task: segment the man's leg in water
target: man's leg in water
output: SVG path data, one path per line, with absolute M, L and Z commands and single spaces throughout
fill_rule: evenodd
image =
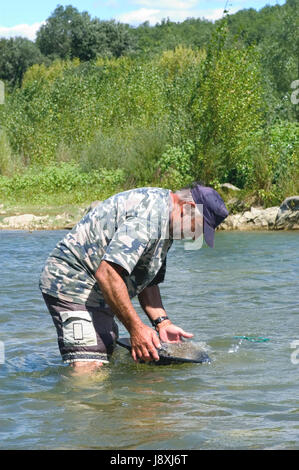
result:
M 76 361 L 72 363 L 71 362 L 70 366 L 72 370 L 72 373 L 76 375 L 87 374 L 93 373 L 99 371 L 103 365 L 103 363 L 98 361 Z

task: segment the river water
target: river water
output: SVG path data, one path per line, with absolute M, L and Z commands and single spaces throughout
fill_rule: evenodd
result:
M 298 326 L 299 312 L 299 232 L 260 232 L 256 233 L 220 232 L 216 234 L 216 249 L 205 247 L 197 251 L 185 251 L 183 242 L 176 242 L 169 252 L 167 274 L 161 289 L 164 305 L 173 322 L 194 333 L 193 341 L 202 343 L 212 359 L 210 364 L 185 364 L 166 366 L 135 364 L 126 350 L 118 347 L 110 364 L 99 373 L 85 378 L 72 377 L 68 368 L 62 364 L 56 343 L 56 332 L 38 289 L 38 278 L 46 257 L 65 231 L 16 232 L 2 231 L 0 235 L 1 286 L 0 347 L 0 445 L 1 449 L 160 449 L 299 449 L 299 330 Z M 251 337 L 267 339 L 259 342 L 250 341 Z M 127 336 L 125 329 L 120 325 L 121 334 Z M 139 313 L 144 317 L 138 305 L 134 302 Z

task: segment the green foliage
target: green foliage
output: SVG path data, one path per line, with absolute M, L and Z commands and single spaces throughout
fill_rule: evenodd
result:
M 290 122 L 281 122 L 274 125 L 269 129 L 270 149 L 269 155 L 270 163 L 269 168 L 271 172 L 273 180 L 272 179 L 273 184 L 280 184 L 281 181 L 285 182 L 288 179 L 292 177 L 292 173 L 299 167 L 299 124 Z
M 20 85 L 26 69 L 34 64 L 42 63 L 44 59 L 39 49 L 36 44 L 29 40 L 21 37 L 15 37 L 17 38 L 5 39 L 0 39 L 0 79 L 6 81 L 9 85 L 14 86 Z
M 214 27 L 213 23 L 207 20 L 198 18 L 189 18 L 182 22 L 173 22 L 168 19 L 164 20 L 152 27 L 146 22 L 137 27 L 130 30 L 130 34 L 134 43 L 135 47 L 140 55 L 144 56 L 160 54 L 162 51 L 175 49 L 179 45 L 195 49 L 202 48 L 207 45 Z
M 163 186 L 175 190 L 179 189 L 192 182 L 193 178 L 192 173 L 192 160 L 194 156 L 195 147 L 192 141 L 187 141 L 184 146 L 176 147 L 168 145 L 166 150 L 158 161 L 157 164 L 157 173 L 159 177 L 160 183 Z
M 230 182 L 247 191 L 254 191 L 261 203 L 270 204 L 299 191 L 298 125 L 295 121 L 297 107 L 290 102 L 290 82 L 298 78 L 295 63 L 298 40 L 296 33 L 298 0 L 287 0 L 286 5 L 263 8 L 259 13 L 252 9 L 241 11 L 213 24 L 207 20 L 191 19 L 178 23 L 165 20 L 153 27 L 144 24 L 137 28 L 91 18 L 87 12 L 82 13 L 70 6 L 58 6 L 38 33 L 36 44 L 26 40 L 0 40 L 2 79 L 10 81 L 4 104 L 0 106 L 0 193 L 2 198 L 44 201 L 49 197 L 76 202 L 105 197 L 120 189 L 144 185 L 154 185 L 176 189 L 198 179 L 217 188 L 224 182 Z
M 160 125 L 146 128 L 131 126 L 124 128 L 112 128 L 107 132 L 99 131 L 92 142 L 83 151 L 80 158 L 81 166 L 84 171 L 89 171 L 98 168 L 115 169 L 122 168 L 125 175 L 126 187 L 141 186 L 151 184 L 154 170 L 158 159 L 163 153 L 166 147 L 169 137 L 169 130 L 165 124 L 161 123 Z
M 50 165 L 43 168 L 30 168 L 25 173 L 17 174 L 10 178 L 4 176 L 0 176 L 0 200 L 9 200 L 17 198 L 19 200 L 30 200 L 33 202 L 44 201 L 50 196 L 54 195 L 59 198 L 59 196 L 67 194 L 69 203 L 70 201 L 78 203 L 83 201 L 107 197 L 120 188 L 124 183 L 124 175 L 121 169 L 111 171 L 103 169 L 99 170 L 94 170 L 87 173 L 82 172 L 78 164 L 72 163 L 63 163 L 58 166 Z
M 0 175 L 10 173 L 10 167 L 12 158 L 10 146 L 8 140 L 4 131 L 0 129 Z
M 230 35 L 239 35 L 246 46 L 256 44 L 261 54 L 261 61 L 263 69 L 264 81 L 268 84 L 268 88 L 265 98 L 269 108 L 273 110 L 272 120 L 279 119 L 288 119 L 293 120 L 298 119 L 298 109 L 296 117 L 296 110 L 290 101 L 290 83 L 298 77 L 298 61 L 299 39 L 298 33 L 299 23 L 299 18 L 298 14 L 299 6 L 299 0 L 287 0 L 284 5 L 266 6 L 257 12 L 252 9 L 246 10 L 242 10 L 233 15 L 229 15 L 228 22 Z
M 198 164 L 198 172 L 205 181 L 217 180 L 222 183 L 228 181 L 243 188 L 252 170 L 252 154 L 257 148 L 255 137 L 257 131 L 263 126 L 261 73 L 258 54 L 254 48 L 247 48 L 239 47 L 238 43 L 228 44 L 226 23 L 221 23 L 213 39 L 210 44 L 204 66 L 198 80 L 198 85 L 191 104 L 194 127 L 194 138 L 197 142 Z
M 11 175 L 12 173 L 12 164 L 13 162 L 11 149 L 6 135 L 4 131 L 0 129 L 0 175 Z
M 129 141 L 145 139 L 145 133 L 152 134 L 151 129 L 160 127 L 164 129 L 172 126 L 173 138 L 179 134 L 178 125 L 173 126 L 174 116 L 178 115 L 178 121 L 182 130 L 185 125 L 184 117 L 187 113 L 185 101 L 190 91 L 190 86 L 186 87 L 193 74 L 186 73 L 169 81 L 165 79 L 166 68 L 157 60 L 144 63 L 128 58 L 121 58 L 116 60 L 100 60 L 95 63 L 81 64 L 77 61 L 62 63 L 58 61 L 49 67 L 35 66 L 28 70 L 25 76 L 22 88 L 16 90 L 8 97 L 0 112 L 14 152 L 24 155 L 24 160 L 30 164 L 45 164 L 51 161 L 56 161 L 58 149 L 62 144 L 73 149 L 78 154 L 93 142 L 97 134 L 104 132 L 106 136 L 121 129 L 128 129 L 123 133 L 129 137 Z M 132 136 L 132 129 L 136 129 L 136 137 Z M 119 148 L 125 147 L 121 142 Z M 150 147 L 150 136 L 147 143 Z M 183 122 L 179 123 L 179 115 Z
M 80 13 L 77 9 L 69 5 L 65 7 L 59 5 L 38 32 L 36 42 L 42 53 L 46 56 L 53 58 L 69 59 L 78 58 L 82 61 L 86 61 L 93 60 L 99 56 L 112 56 L 119 57 L 123 54 L 131 50 L 132 46 L 128 29 L 125 25 L 111 21 L 101 21 L 96 18 L 93 20 L 87 12 Z
M 72 54 L 74 35 L 80 35 L 80 29 L 84 32 L 84 28 L 87 28 L 91 20 L 89 14 L 86 12 L 80 14 L 77 9 L 70 5 L 65 8 L 59 5 L 47 20 L 45 24 L 43 24 L 37 33 L 36 42 L 42 53 L 47 56 L 52 56 L 53 58 L 70 59 L 72 58 Z

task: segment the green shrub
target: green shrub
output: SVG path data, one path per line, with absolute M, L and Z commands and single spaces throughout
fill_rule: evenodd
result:
M 285 182 L 286 179 L 291 177 L 295 169 L 299 164 L 299 124 L 294 122 L 282 122 L 275 124 L 269 128 L 270 150 L 270 168 L 272 175 L 274 184 L 279 184 L 279 182 Z
M 197 170 L 201 177 L 208 182 L 215 178 L 221 182 L 229 182 L 241 187 L 245 186 L 252 166 L 251 157 L 254 151 L 255 135 L 264 123 L 262 112 L 262 94 L 261 73 L 258 53 L 253 47 L 247 48 L 242 47 L 236 42 L 232 44 L 227 42 L 227 31 L 225 23 L 219 26 L 209 48 L 207 56 L 201 73 L 198 78 L 198 86 L 191 104 L 191 108 L 194 126 L 194 136 L 197 140 L 198 166 Z
M 125 175 L 127 186 L 151 184 L 158 158 L 163 154 L 169 139 L 169 130 L 164 122 L 159 126 L 145 128 L 132 126 L 122 129 L 113 128 L 105 132 L 99 131 L 95 138 L 88 147 L 83 150 L 80 158 L 81 166 L 84 171 L 88 171 L 100 168 L 104 168 L 110 170 L 121 168 Z
M 192 182 L 192 159 L 194 155 L 194 145 L 191 141 L 187 141 L 182 147 L 175 147 L 168 145 L 166 150 L 158 161 L 156 166 L 157 170 L 157 174 L 159 177 L 161 185 L 170 189 L 175 190 L 179 189 Z
M 11 149 L 5 132 L 1 129 L 0 130 L 0 175 L 4 175 L 11 174 L 12 170 L 12 161 L 13 163 Z
M 58 166 L 50 165 L 44 168 L 32 168 L 21 174 L 16 174 L 10 178 L 4 176 L 0 177 L 0 196 L 2 200 L 31 200 L 32 202 L 45 201 L 50 198 L 52 200 L 54 195 L 57 200 L 67 193 L 68 201 L 81 202 L 110 196 L 124 184 L 124 175 L 122 170 L 115 170 L 111 171 L 104 169 L 83 173 L 78 165 L 73 163 L 65 163 Z
M 50 66 L 34 65 L 27 70 L 21 86 L 7 93 L 4 104 L 0 106 L 0 119 L 2 131 L 0 138 L 0 198 L 29 198 L 35 201 L 66 197 L 68 201 L 80 201 L 101 198 L 117 191 L 135 186 L 152 185 L 178 189 L 193 180 L 201 180 L 217 188 L 224 182 L 230 182 L 247 191 L 259 192 L 259 198 L 267 204 L 298 190 L 298 124 L 287 121 L 269 125 L 264 112 L 265 103 L 260 56 L 256 48 L 246 47 L 239 41 L 228 40 L 225 22 L 221 21 L 206 51 L 184 47 L 178 47 L 155 56 L 144 54 L 138 57 L 102 58 L 88 62 L 55 60 Z

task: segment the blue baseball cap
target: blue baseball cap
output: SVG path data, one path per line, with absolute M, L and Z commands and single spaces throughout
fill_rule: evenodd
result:
M 216 190 L 210 187 L 207 187 L 200 184 L 194 183 L 191 189 L 192 198 L 196 204 L 203 204 L 203 227 L 204 237 L 206 242 L 210 247 L 214 248 L 214 240 L 215 230 L 218 225 L 229 215 L 228 211 L 223 200 Z

